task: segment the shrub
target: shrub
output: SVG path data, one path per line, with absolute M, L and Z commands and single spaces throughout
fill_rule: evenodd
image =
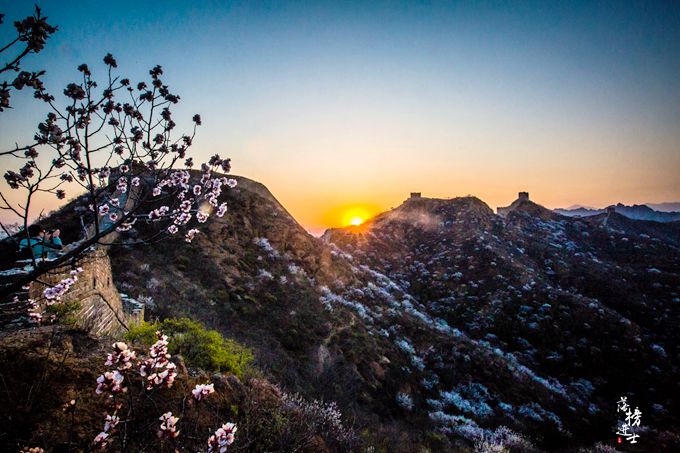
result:
M 134 343 L 146 346 L 153 344 L 156 340 L 155 331 L 162 330 L 169 338 L 169 350 L 171 354 L 181 354 L 189 367 L 195 367 L 210 371 L 228 371 L 242 379 L 249 369 L 254 358 L 252 351 L 248 348 L 231 339 L 225 339 L 218 331 L 206 329 L 201 323 L 187 318 L 170 318 L 161 322 L 151 323 L 144 322 L 138 326 L 132 327 L 126 335 L 126 339 Z
M 82 308 L 82 304 L 78 301 L 72 300 L 74 301 L 69 301 L 51 305 L 46 307 L 44 314 L 49 317 L 54 316 L 54 321 L 67 326 L 72 327 L 76 326 L 78 323 L 78 319 L 77 315 Z

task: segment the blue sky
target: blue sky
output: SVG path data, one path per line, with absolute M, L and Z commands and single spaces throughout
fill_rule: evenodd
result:
M 149 68 L 158 63 L 166 69 L 165 81 L 183 97 L 175 116 L 189 126 L 192 113 L 199 112 L 205 120 L 193 150 L 201 158 L 217 152 L 232 157 L 234 172 L 263 182 L 302 223 L 312 230 L 335 224 L 336 212 L 358 204 L 373 212 L 396 205 L 412 190 L 443 197 L 474 193 L 493 207 L 511 202 L 518 190 L 529 190 L 535 200 L 552 207 L 578 203 L 601 206 L 615 202 L 650 202 L 680 200 L 680 3 L 674 2 L 189 2 L 174 1 L 114 2 L 37 2 L 60 30 L 30 66 L 47 68 L 46 84 L 57 91 L 75 76 L 75 66 L 86 61 L 95 71 L 107 51 L 117 58 L 121 74 L 140 81 Z M 31 134 L 31 127 L 43 113 L 43 106 L 17 96 L 16 110 L 0 117 L 0 143 L 6 145 Z M 7 20 L 14 20 L 31 12 L 30 2 L 2 2 Z M 8 23 L 0 32 L 7 37 Z

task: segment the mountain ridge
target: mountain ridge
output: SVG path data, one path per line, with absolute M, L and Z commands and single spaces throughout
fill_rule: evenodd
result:
M 502 425 L 516 432 L 520 451 L 532 451 L 531 443 L 546 449 L 586 446 L 611 438 L 618 396 L 632 392 L 650 420 L 648 436 L 663 444 L 680 445 L 669 433 L 677 432 L 676 403 L 671 397 L 674 379 L 680 375 L 677 355 L 680 296 L 680 247 L 675 240 L 680 224 L 635 221 L 613 213 L 586 218 L 564 217 L 521 197 L 501 216 L 476 197 L 441 199 L 414 197 L 356 227 L 328 229 L 320 239 L 309 235 L 263 184 L 238 176 L 239 185 L 219 198 L 230 206 L 223 218 L 210 220 L 191 243 L 167 240 L 141 248 L 132 244 L 135 231 L 122 236 L 109 253 L 117 289 L 145 303 L 148 320 L 188 316 L 251 348 L 264 375 L 288 391 L 338 403 L 344 414 L 369 432 L 363 441 L 391 451 L 417 451 L 420 447 L 438 451 L 462 450 L 497 434 Z M 47 226 L 64 223 L 78 206 L 77 200 L 45 222 Z
M 639 205 L 635 204 L 630 206 L 623 205 L 622 202 L 602 209 L 577 207 L 578 208 L 557 208 L 553 210 L 561 215 L 587 217 L 604 213 L 611 209 L 618 213 L 635 220 L 644 220 L 662 222 L 671 222 L 680 220 L 680 212 L 655 210 L 647 204 Z M 673 206 L 673 203 L 667 204 Z
M 582 346 L 595 341 L 598 359 L 589 362 L 588 382 L 597 390 L 590 397 L 606 390 L 604 383 L 624 391 L 617 375 L 621 362 L 634 366 L 620 355 L 622 341 L 632 346 L 640 336 L 664 338 L 664 347 L 677 341 L 668 336 L 660 325 L 670 329 L 669 319 L 678 320 L 679 280 L 674 268 L 679 262 L 680 224 L 634 220 L 614 212 L 583 218 L 562 216 L 530 201 L 527 194 L 521 194 L 516 201 L 481 222 L 461 209 L 438 221 L 435 227 L 395 215 L 392 222 L 366 222 L 365 227 L 328 230 L 322 238 L 396 282 L 420 303 L 423 313 L 433 319 L 440 317 L 449 326 L 467 334 L 473 339 L 499 345 L 501 351 L 516 348 L 511 354 L 533 372 L 551 375 L 558 380 L 548 380 L 559 388 L 568 388 L 568 379 L 584 379 L 584 353 L 559 341 L 563 338 Z M 603 337 L 591 330 L 593 321 L 606 327 Z M 646 361 L 652 357 L 637 346 L 633 355 Z M 409 200 L 391 212 L 399 212 L 418 200 Z M 676 362 L 666 370 L 677 376 L 678 367 Z M 597 385 L 592 379 L 592 372 L 602 374 Z M 608 404 L 601 401 L 597 405 L 603 413 Z M 652 342 L 653 350 L 665 348 Z M 553 415 L 560 417 L 559 409 L 552 409 Z M 653 282 L 659 276 L 667 283 Z M 575 364 L 566 365 L 567 356 Z

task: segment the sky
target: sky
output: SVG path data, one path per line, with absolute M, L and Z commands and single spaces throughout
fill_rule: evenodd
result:
M 76 66 L 84 62 L 103 75 L 102 57 L 109 51 L 117 58 L 120 73 L 138 82 L 156 63 L 165 67 L 164 81 L 183 98 L 173 116 L 180 126 L 190 127 L 192 114 L 199 112 L 204 120 L 191 152 L 199 162 L 215 153 L 232 158 L 233 173 L 262 182 L 303 226 L 315 233 L 398 206 L 413 191 L 440 198 L 474 194 L 493 208 L 511 203 L 520 191 L 529 191 L 533 200 L 550 208 L 578 205 L 600 207 L 615 203 L 680 202 L 680 2 L 543 2 L 415 2 L 383 1 L 197 2 L 175 1 L 102 2 L 92 1 L 37 1 L 58 31 L 43 52 L 27 61 L 27 67 L 46 69 L 45 84 L 57 92 L 76 77 Z M 44 105 L 16 95 L 14 110 L 0 114 L 0 144 L 3 150 L 32 135 L 36 123 L 45 113 Z M 1 2 L 0 10 L 6 14 L 0 37 L 7 38 L 10 22 L 31 13 L 31 2 Z M 57 207 L 57 199 L 40 200 L 46 208 Z M 10 164 L 0 161 L 3 172 Z

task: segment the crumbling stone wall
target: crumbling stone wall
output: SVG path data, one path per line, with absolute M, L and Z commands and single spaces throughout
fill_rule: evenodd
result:
M 63 302 L 78 301 L 81 307 L 75 316 L 77 325 L 97 335 L 114 335 L 126 330 L 132 325 L 142 322 L 144 315 L 144 308 L 142 304 L 131 303 L 128 299 L 125 305 L 113 282 L 109 257 L 105 249 L 101 248 L 96 248 L 85 254 L 77 261 L 76 266 L 83 267 L 83 272 L 78 274 L 78 280 L 62 298 Z M 39 278 L 40 281 L 31 283 L 29 297 L 35 300 L 40 300 L 44 289 L 49 285 L 53 285 L 68 277 L 74 266 L 70 264 L 61 267 Z

